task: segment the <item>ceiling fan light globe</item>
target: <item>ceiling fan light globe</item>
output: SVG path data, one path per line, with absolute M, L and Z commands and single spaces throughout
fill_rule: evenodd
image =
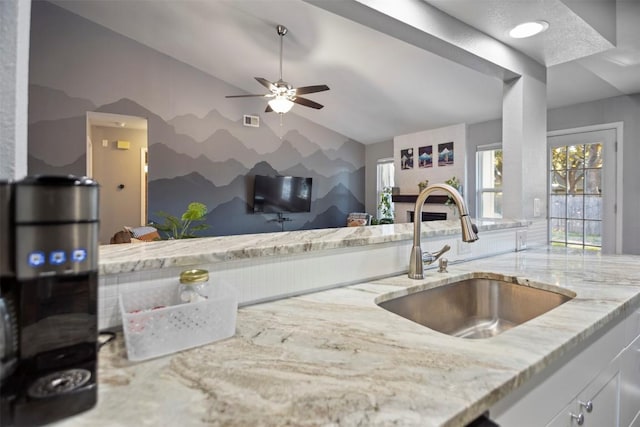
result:
M 283 96 L 277 96 L 268 102 L 269 105 L 274 112 L 282 114 L 290 111 L 294 104 L 292 101 Z

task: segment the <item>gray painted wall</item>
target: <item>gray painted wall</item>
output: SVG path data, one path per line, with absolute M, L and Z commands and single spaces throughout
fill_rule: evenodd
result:
M 29 173 L 85 173 L 85 116 L 88 110 L 147 118 L 149 137 L 149 218 L 159 220 L 153 213 L 163 211 L 180 216 L 191 201 L 203 202 L 209 207 L 208 222 L 212 227 L 203 234 L 220 235 L 280 231 L 282 226 L 272 221 L 276 215 L 251 214 L 253 175 L 293 175 L 313 178 L 311 212 L 287 215 L 293 219 L 285 224 L 286 230 L 345 226 L 348 212 L 364 210 L 365 148 L 362 144 L 296 115 L 295 109 L 280 120 L 276 114 L 263 114 L 266 104 L 263 98 L 225 99 L 225 95 L 242 94 L 241 90 L 183 63 L 47 2 L 34 2 L 32 11 L 29 101 Z M 259 115 L 262 119 L 260 128 L 242 126 L 243 114 Z
M 623 253 L 630 254 L 640 254 L 640 222 L 638 218 L 640 211 L 640 191 L 637 186 L 640 181 L 640 170 L 637 165 L 640 160 L 640 93 L 629 96 L 621 96 L 549 110 L 547 114 L 548 131 L 552 131 L 617 122 L 624 122 L 623 149 L 624 156 L 623 165 L 623 201 L 622 228 L 623 240 L 622 245 Z M 468 154 L 475 157 L 476 146 L 501 141 L 501 119 L 488 122 L 473 124 L 468 126 Z M 469 177 L 475 179 L 476 173 L 475 162 L 468 162 L 469 171 Z M 476 207 L 475 200 L 470 200 L 474 212 Z
M 365 208 L 366 212 L 374 216 L 377 216 L 377 206 L 378 202 L 377 197 L 377 162 L 381 159 L 393 158 L 393 140 L 389 140 L 373 144 L 365 145 Z

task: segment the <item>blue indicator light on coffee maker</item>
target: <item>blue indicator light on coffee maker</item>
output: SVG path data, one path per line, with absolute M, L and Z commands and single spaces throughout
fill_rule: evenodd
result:
M 74 249 L 72 253 L 72 260 L 75 262 L 81 262 L 85 260 L 87 256 L 87 251 L 84 249 Z
M 44 253 L 39 251 L 35 251 L 28 254 L 28 262 L 29 266 L 34 267 L 38 267 L 44 264 L 46 259 Z
M 58 265 L 63 264 L 66 260 L 66 255 L 64 251 L 63 251 L 57 250 L 59 251 L 52 251 L 50 254 L 49 259 L 49 263 L 52 265 Z

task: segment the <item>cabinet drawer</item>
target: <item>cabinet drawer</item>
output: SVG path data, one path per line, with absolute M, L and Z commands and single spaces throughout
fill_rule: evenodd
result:
M 618 425 L 618 419 L 620 400 L 619 401 L 620 377 L 619 364 L 617 358 L 613 363 L 594 380 L 579 396 L 576 402 L 577 403 L 578 411 L 584 415 L 584 426 L 602 427 L 607 426 L 614 426 Z M 586 405 L 592 404 L 591 411 L 587 410 Z
M 571 403 L 563 408 L 545 427 L 574 427 L 580 425 L 586 427 L 614 427 L 618 425 L 619 402 L 620 372 L 617 358 L 603 371 L 581 392 L 575 398 Z M 581 417 L 581 424 L 578 423 L 578 417 Z

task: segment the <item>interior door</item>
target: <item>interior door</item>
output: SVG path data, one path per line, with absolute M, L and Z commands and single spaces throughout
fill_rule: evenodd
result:
M 548 138 L 548 156 L 549 240 L 552 245 L 560 245 L 585 249 L 600 250 L 604 253 L 615 253 L 616 247 L 616 129 L 607 129 L 552 136 Z

